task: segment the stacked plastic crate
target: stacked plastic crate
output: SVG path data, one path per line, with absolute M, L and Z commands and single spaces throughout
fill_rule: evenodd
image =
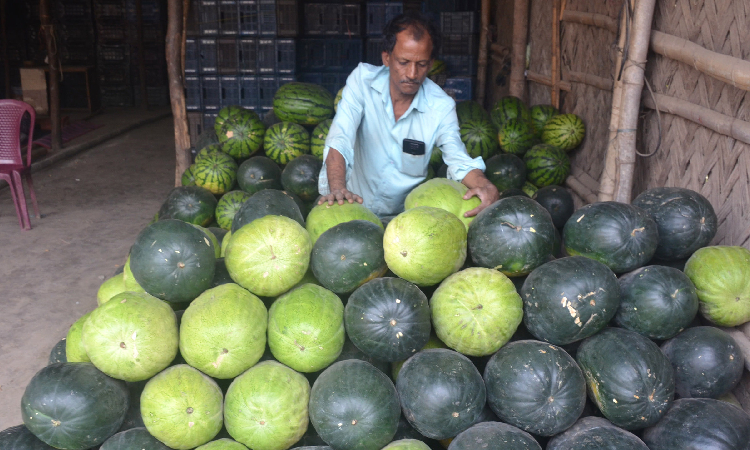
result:
M 298 0 L 191 0 L 186 45 L 185 72 L 186 104 L 192 139 L 198 136 L 202 128 L 211 128 L 219 111 L 223 106 L 236 105 L 253 110 L 262 115 L 271 110 L 273 96 L 280 85 L 294 80 L 296 71 L 296 37 L 298 33 Z
M 156 0 L 141 0 L 141 11 L 145 70 L 147 101 L 150 106 L 166 106 L 169 102 L 169 96 L 167 84 L 167 73 L 165 51 L 165 28 L 166 8 L 163 1 Z M 130 69 L 130 76 L 133 83 L 134 101 L 137 106 L 142 99 L 140 77 L 140 71 L 138 47 L 138 22 L 137 9 L 135 0 L 126 0 L 126 6 L 127 40 L 130 47 L 132 62 Z
M 365 41 L 365 61 L 374 65 L 382 65 L 382 51 L 385 49 L 384 44 L 383 31 L 386 24 L 393 18 L 400 14 L 404 11 L 404 2 L 371 2 L 366 5 L 366 12 L 365 23 L 367 37 Z
M 298 80 L 322 85 L 334 95 L 344 85 L 349 74 L 363 59 L 363 32 L 364 4 L 352 1 L 344 3 L 328 3 L 318 2 L 304 4 L 303 21 L 304 38 L 299 39 L 297 56 Z
M 93 19 L 90 0 L 58 0 L 54 3 L 55 9 L 53 15 L 58 23 L 58 44 L 60 60 L 63 65 L 94 65 L 96 51 L 94 41 Z M 42 62 L 45 54 L 34 55 L 31 59 Z M 38 13 L 33 17 L 38 24 L 39 17 Z M 32 8 L 38 12 L 38 3 Z M 35 31 L 33 37 L 37 37 Z M 43 53 L 42 50 L 35 53 Z
M 94 0 L 94 8 L 97 40 L 97 65 L 100 79 L 101 101 L 103 106 L 133 106 L 133 81 L 131 77 L 131 50 L 127 40 L 126 11 L 125 0 Z

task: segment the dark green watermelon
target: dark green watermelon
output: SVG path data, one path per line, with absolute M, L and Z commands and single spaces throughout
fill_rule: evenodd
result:
M 528 108 L 521 99 L 513 96 L 506 96 L 494 104 L 490 112 L 491 120 L 494 125 L 499 129 L 503 123 L 510 119 L 520 118 L 523 120 L 530 121 L 530 112 Z
M 524 119 L 509 119 L 502 124 L 498 129 L 497 139 L 500 147 L 504 153 L 516 155 L 522 157 L 535 143 L 531 122 Z
M 224 258 L 217 258 L 216 262 L 214 278 L 213 278 L 211 287 L 215 287 L 223 284 L 234 283 L 230 276 L 225 264 Z
M 209 190 L 196 186 L 180 186 L 172 190 L 163 204 L 158 214 L 159 220 L 170 219 L 175 219 L 201 226 L 207 226 L 213 221 L 217 202 L 216 198 Z
M 254 194 L 259 191 L 265 189 L 282 189 L 281 178 L 282 171 L 276 163 L 268 157 L 262 156 L 255 156 L 243 162 L 239 167 L 237 173 L 237 183 L 242 190 L 250 194 Z
M 142 380 L 144 381 L 132 382 L 126 382 L 129 394 L 129 407 L 121 426 L 117 431 L 120 432 L 134 428 L 145 427 L 140 409 L 140 396 L 148 380 Z M 178 351 L 174 361 L 170 365 L 175 365 L 177 359 L 182 361 L 178 363 L 185 363 Z M 179 328 L 179 321 L 184 310 L 176 312 Z
M 293 82 L 285 84 L 278 89 L 274 96 L 273 107 L 274 114 L 281 120 L 306 125 L 315 125 L 334 116 L 334 96 L 321 86 L 309 83 Z
M 0 431 L 0 448 L 4 450 L 55 450 L 55 448 L 48 445 L 39 439 L 23 425 L 19 425 Z
M 543 436 L 552 436 L 561 432 L 573 425 L 583 411 L 586 400 L 586 384 L 583 374 L 573 358 L 561 348 L 544 342 L 529 340 L 510 342 L 491 357 L 484 370 L 484 377 L 489 405 L 502 421 L 518 427 L 524 431 Z
M 615 314 L 619 305 L 619 286 L 615 274 L 602 263 L 583 257 L 566 257 L 548 262 L 537 268 L 528 276 L 521 289 L 521 297 L 524 302 L 524 325 L 536 338 L 557 345 L 563 345 L 575 342 L 595 334 L 604 327 Z
M 619 328 L 607 328 L 599 333 L 583 341 L 576 352 L 576 359 L 586 379 L 589 396 L 606 418 L 616 425 L 629 430 L 642 429 L 656 424 L 667 412 L 674 398 L 675 383 L 674 372 L 670 362 L 655 343 L 637 333 Z
M 674 187 L 659 187 L 645 190 L 633 200 L 632 204 L 646 211 L 656 223 L 659 237 L 659 242 L 654 257 L 662 260 L 673 261 L 687 258 L 700 248 L 709 244 L 716 234 L 718 225 L 718 219 L 710 202 L 702 195 L 689 189 Z
M 581 255 L 601 262 L 617 273 L 629 272 L 646 264 L 655 253 L 659 237 L 656 224 L 644 210 L 628 204 L 616 202 L 597 202 L 583 207 L 574 212 L 564 226 L 563 237 L 565 248 L 569 255 Z
M 231 230 L 233 233 L 244 225 L 249 223 L 256 219 L 269 215 L 278 215 L 288 217 L 294 220 L 304 227 L 305 223 L 299 208 L 292 198 L 288 196 L 282 191 L 271 189 L 265 189 L 255 194 L 249 199 L 245 201 L 234 217 Z
M 449 450 L 542 450 L 542 448 L 532 435 L 514 426 L 505 423 L 497 422 L 482 422 L 476 424 L 464 431 L 454 438 L 448 447 Z
M 449 349 L 429 349 L 418 352 L 404 363 L 397 379 L 397 387 L 404 415 L 411 425 L 422 435 L 435 439 L 444 439 L 453 437 L 473 424 L 481 413 L 486 401 L 486 389 L 480 373 L 467 357 Z
M 239 106 L 227 106 L 220 110 L 214 124 L 214 128 L 219 141 L 221 145 L 222 151 L 237 159 L 246 159 L 261 148 L 266 127 L 255 112 L 251 110 L 247 110 Z
M 552 254 L 554 239 L 554 226 L 548 212 L 540 205 L 529 198 L 514 196 L 499 200 L 482 211 L 469 226 L 467 239 L 472 262 L 479 266 L 498 270 L 508 276 L 518 276 L 527 274 L 548 260 Z
M 561 185 L 570 174 L 571 166 L 569 157 L 564 151 L 556 147 L 545 144 L 536 144 L 524 154 L 523 158 L 526 165 L 527 175 L 527 180 L 538 188 L 551 185 Z
M 481 120 L 476 121 L 467 121 L 462 123 L 459 129 L 462 142 L 465 144 L 468 153 L 472 158 L 481 157 L 486 159 L 498 152 L 498 144 L 496 136 L 496 129 L 489 121 Z
M 546 209 L 550 214 L 556 228 L 561 229 L 573 213 L 575 209 L 572 195 L 563 187 L 555 185 L 551 185 L 539 188 L 531 198 L 536 201 Z
M 368 362 L 387 375 L 390 373 L 391 364 L 389 363 L 372 357 L 366 354 L 354 345 L 348 337 L 345 337 L 344 345 L 341 352 L 334 362 L 344 361 L 352 359 L 355 359 Z M 323 371 L 318 372 L 313 372 L 304 374 L 312 385 L 318 377 Z
M 318 180 L 320 171 L 323 163 L 317 158 L 311 155 L 302 155 L 289 162 L 282 172 L 281 180 L 284 190 L 291 192 L 298 196 L 304 202 L 310 202 L 314 200 L 319 196 L 318 187 Z
M 48 360 L 48 364 L 52 364 L 62 362 L 67 362 L 66 351 L 66 338 L 62 338 L 51 350 Z
M 321 373 L 311 389 L 309 407 L 310 420 L 320 437 L 333 448 L 344 448 L 354 450 L 379 450 L 391 441 L 396 432 L 400 415 L 398 394 L 389 377 L 369 363 L 355 359 L 333 363 Z
M 311 256 L 310 265 L 316 278 L 326 288 L 338 294 L 349 293 L 370 280 L 382 276 L 387 269 L 384 257 L 383 244 L 383 229 L 374 223 L 364 220 L 354 220 L 336 225 L 323 233 L 314 244 Z
M 670 267 L 654 265 L 640 268 L 620 277 L 619 281 L 621 297 L 621 303 L 614 320 L 617 325 L 636 332 L 654 340 L 662 340 L 671 338 L 688 326 L 696 316 L 699 306 L 699 300 L 694 285 L 682 271 Z
M 144 426 L 140 428 L 134 428 L 117 433 L 105 441 L 100 448 L 100 450 L 132 450 L 137 449 L 160 450 L 169 450 L 171 449 L 159 441 L 148 432 Z
M 649 450 L 647 446 L 635 435 L 616 426 L 604 418 L 591 416 L 582 418 L 566 431 L 552 438 L 547 445 L 546 450 Z
M 25 389 L 21 402 L 21 411 L 25 426 L 38 438 L 47 444 L 57 448 L 69 450 L 84 450 L 99 445 L 116 432 L 122 423 L 128 408 L 128 390 L 125 382 L 111 378 L 100 371 L 90 363 L 56 363 L 45 367 L 35 374 Z
M 485 161 L 486 168 L 485 171 L 485 176 L 497 187 L 498 191 L 502 191 L 513 188 L 520 189 L 524 184 L 526 180 L 526 167 L 524 162 L 518 157 L 514 155 L 503 153 L 491 157 Z
M 427 298 L 417 286 L 401 278 L 377 278 L 364 284 L 352 293 L 345 308 L 344 319 L 347 334 L 354 344 L 367 355 L 380 360 L 391 362 L 403 360 L 422 349 L 429 339 L 431 330 L 430 309 Z
M 515 188 L 509 188 L 499 192 L 499 199 L 503 199 L 511 197 L 518 196 L 529 198 L 531 197 L 526 193 L 526 192 L 521 189 Z

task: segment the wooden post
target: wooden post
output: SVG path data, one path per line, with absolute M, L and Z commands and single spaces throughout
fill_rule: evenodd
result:
M 10 63 L 8 59 L 7 44 L 6 15 L 6 0 L 0 0 L 0 31 L 2 34 L 2 57 L 4 69 L 4 88 L 5 98 L 11 98 L 10 69 Z
M 146 75 L 145 58 L 143 40 L 143 29 L 142 6 L 142 0 L 135 0 L 137 23 L 137 46 L 139 54 L 139 72 L 141 96 L 141 107 L 146 110 L 149 108 L 148 101 Z
M 553 0 L 553 7 L 552 40 L 551 80 L 552 84 L 551 89 L 551 103 L 555 108 L 559 109 L 560 105 L 560 90 L 559 86 L 560 78 L 560 11 L 560 0 Z
M 513 28 L 511 66 L 511 70 L 509 84 L 509 94 L 517 97 L 525 101 L 526 95 L 526 82 L 524 74 L 526 69 L 526 52 L 528 31 L 529 9 L 529 0 L 515 0 L 514 5 Z
M 183 0 L 168 0 L 168 22 L 166 42 L 166 53 L 171 107 L 173 115 L 175 139 L 175 153 L 176 157 L 175 178 L 175 186 L 180 186 L 182 173 L 188 168 L 191 162 L 189 149 L 190 143 L 188 124 L 186 114 L 181 54 L 183 35 L 182 31 L 184 18 L 183 13 Z
M 619 153 L 618 158 L 618 167 L 614 195 L 614 201 L 629 203 L 632 195 L 633 176 L 636 156 L 636 134 L 643 87 L 646 61 L 651 33 L 651 27 L 655 5 L 655 0 L 639 0 L 636 4 L 634 14 L 629 46 L 629 59 L 625 61 L 622 79 L 623 86 L 620 121 L 616 139 Z
M 488 54 L 488 35 L 490 23 L 490 0 L 482 0 L 481 5 L 481 24 L 479 40 L 478 70 L 477 75 L 477 98 L 482 105 L 484 105 L 486 85 Z
M 60 68 L 58 60 L 58 52 L 57 41 L 54 35 L 55 32 L 50 10 L 50 0 L 40 0 L 40 18 L 42 30 L 44 31 L 46 44 L 49 69 L 49 79 L 48 88 L 50 100 L 51 140 L 51 147 L 52 151 L 58 151 L 62 148 L 61 129 L 61 120 L 59 88 L 60 78 Z

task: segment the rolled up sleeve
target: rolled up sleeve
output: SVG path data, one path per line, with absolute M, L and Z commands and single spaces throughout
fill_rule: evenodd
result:
M 484 172 L 486 167 L 481 157 L 471 158 L 468 154 L 464 143 L 461 141 L 458 121 L 454 105 L 451 111 L 442 120 L 437 130 L 437 134 L 436 145 L 441 148 L 443 160 L 448 167 L 447 178 L 460 182 L 471 170 L 478 169 Z

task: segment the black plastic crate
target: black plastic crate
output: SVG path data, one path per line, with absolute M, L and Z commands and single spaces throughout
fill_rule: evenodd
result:
M 188 37 L 185 41 L 185 63 L 184 68 L 185 74 L 197 74 L 199 69 L 199 58 L 200 60 L 199 41 L 194 38 Z
M 99 20 L 97 23 L 97 37 L 100 44 L 111 44 L 116 45 L 125 43 L 128 36 L 127 29 L 124 21 L 111 21 Z M 132 39 L 135 40 L 136 36 L 135 34 Z
M 443 87 L 444 91 L 456 101 L 461 101 L 472 100 L 474 82 L 474 78 L 470 77 L 454 77 L 452 78 L 447 78 L 444 86 Z
M 240 35 L 251 36 L 256 36 L 260 33 L 259 24 L 258 4 L 256 0 L 239 0 L 238 8 L 239 30 L 238 29 Z
M 239 15 L 238 0 L 219 0 L 218 8 L 219 22 L 219 35 L 234 36 L 239 33 Z
M 199 40 L 199 53 L 200 51 L 199 70 L 199 74 L 217 74 L 218 70 L 216 39 L 210 38 L 204 38 Z
M 311 4 L 305 4 L 305 10 L 304 14 L 305 22 L 305 33 L 309 35 L 335 35 L 340 33 L 340 21 L 342 4 L 309 3 Z
M 238 41 L 238 65 L 240 74 L 257 74 L 258 70 L 257 61 L 257 39 L 253 38 L 240 38 Z
M 255 110 L 258 106 L 259 101 L 258 80 L 256 76 L 244 76 L 240 78 L 240 99 L 239 103 L 243 108 Z
M 376 3 L 367 3 L 366 8 L 366 31 L 367 35 L 373 35 L 382 36 L 383 30 L 385 26 L 390 20 L 403 12 L 403 2 L 380 2 Z
M 165 33 L 162 27 L 153 25 L 143 24 L 143 42 L 146 44 L 157 44 L 163 46 L 165 45 Z M 136 44 L 138 32 L 137 27 L 137 23 L 128 23 L 128 39 L 131 43 Z
M 214 125 L 219 112 L 204 112 L 203 115 L 203 130 L 209 131 L 210 130 L 214 130 Z
M 241 93 L 241 87 L 239 77 L 235 76 L 220 76 L 221 98 L 221 107 L 236 105 L 240 105 Z
M 298 81 L 302 82 L 315 84 L 322 85 L 323 79 L 323 74 L 320 72 L 302 72 L 297 74 Z
M 227 37 L 217 39 L 217 60 L 218 68 L 217 73 L 221 75 L 237 75 L 239 67 L 238 57 L 237 40 L 236 38 L 225 38 Z
M 165 66 L 166 62 L 165 49 L 163 45 L 149 44 L 144 43 L 143 47 L 144 55 L 144 60 L 146 65 L 154 65 Z M 136 64 L 140 61 L 138 50 L 138 46 L 134 45 L 131 48 L 132 61 Z
M 469 55 L 476 56 L 478 48 L 478 35 L 474 34 L 444 34 L 442 38 L 441 55 Z
M 273 97 L 278 89 L 278 77 L 258 77 L 258 104 L 259 108 L 268 107 L 273 107 Z
M 442 60 L 446 63 L 448 74 L 452 76 L 476 76 L 477 72 L 477 59 L 472 55 L 443 55 Z
M 74 65 L 74 64 L 87 65 L 94 64 L 95 60 L 96 60 L 95 51 L 91 46 L 85 46 L 81 47 L 75 46 L 64 46 L 60 51 L 60 58 L 62 63 Z M 28 54 L 24 57 L 34 59 L 31 54 Z
M 356 67 L 358 63 L 362 61 L 363 57 L 362 44 L 362 39 L 326 39 L 324 44 L 325 46 L 325 67 L 326 71 L 350 71 Z
M 161 87 L 167 85 L 167 79 L 166 66 L 157 64 L 145 64 L 145 71 L 146 85 L 149 87 Z M 136 64 L 131 64 L 131 77 L 135 86 L 140 85 L 140 67 Z
M 277 30 L 277 15 L 276 0 L 259 0 L 258 7 L 259 34 L 266 36 L 276 36 Z
M 276 50 L 276 39 L 258 39 L 257 54 L 257 72 L 261 75 L 272 74 L 276 72 L 276 61 L 277 57 Z
M 218 35 L 219 29 L 219 15 L 218 4 L 216 0 L 201 0 L 199 6 L 199 29 L 201 35 Z
M 100 90 L 101 98 L 101 103 L 103 106 L 124 107 L 133 106 L 133 91 L 131 87 L 121 87 L 117 88 L 104 88 Z
M 317 72 L 325 69 L 326 64 L 325 39 L 306 38 L 308 39 L 299 39 L 297 45 L 297 72 Z
M 362 32 L 362 9 L 360 4 L 343 4 L 341 7 L 341 13 L 339 21 L 339 33 L 348 36 L 361 36 Z
M 277 36 L 284 37 L 296 37 L 299 33 L 299 25 L 298 21 L 299 13 L 297 0 L 276 0 Z
M 187 112 L 187 118 L 189 130 L 190 142 L 191 147 L 195 147 L 197 144 L 198 138 L 202 132 L 203 128 L 203 124 L 202 115 L 200 112 Z
M 96 20 L 124 20 L 126 16 L 125 0 L 94 0 L 94 12 Z
M 198 36 L 200 33 L 200 0 L 190 0 L 187 13 L 186 34 L 188 36 Z
M 385 42 L 385 38 L 369 38 L 365 40 L 365 48 L 364 61 L 371 64 L 378 66 L 382 65 L 382 52 L 384 48 Z
M 202 98 L 203 96 L 201 86 L 201 79 L 197 76 L 187 76 L 184 78 L 186 101 L 186 110 L 191 111 L 200 111 L 202 108 Z
M 93 28 L 90 26 L 74 25 L 64 24 L 59 29 L 59 39 L 68 44 L 77 44 L 90 46 L 93 45 L 94 37 Z
M 125 63 L 129 61 L 129 46 L 125 45 L 100 45 L 97 50 L 98 58 L 104 63 Z
M 77 22 L 90 21 L 92 13 L 91 6 L 91 2 L 87 0 L 67 0 L 65 1 L 57 1 L 55 11 L 60 22 L 64 24 Z M 37 11 L 30 11 L 30 17 L 39 20 L 38 1 L 36 2 L 28 2 L 35 4 L 36 8 L 33 8 Z
M 280 74 L 293 74 L 296 70 L 296 48 L 294 39 L 278 39 L 276 42 L 276 71 Z
M 278 77 L 277 84 L 277 89 L 286 84 L 289 83 L 296 81 L 296 79 L 294 75 L 282 75 Z
M 163 9 L 159 0 L 141 0 L 141 14 L 143 22 L 148 24 L 161 23 Z M 126 0 L 126 10 L 127 20 L 131 22 L 136 22 L 138 18 L 137 13 L 136 0 Z
M 169 94 L 167 86 L 147 86 L 146 91 L 147 100 L 149 106 L 166 106 L 169 102 Z M 140 106 L 142 98 L 140 91 L 140 86 L 136 85 L 134 88 L 134 100 L 135 106 Z
M 478 32 L 478 16 L 476 12 L 443 12 L 440 16 L 440 20 L 441 32 L 444 34 L 472 34 Z
M 131 85 L 131 79 L 129 65 L 125 64 L 100 64 L 98 67 L 99 78 L 101 87 L 110 87 L 127 86 Z
M 201 79 L 202 101 L 203 110 L 217 110 L 221 108 L 221 93 L 220 80 L 218 76 L 203 76 Z

